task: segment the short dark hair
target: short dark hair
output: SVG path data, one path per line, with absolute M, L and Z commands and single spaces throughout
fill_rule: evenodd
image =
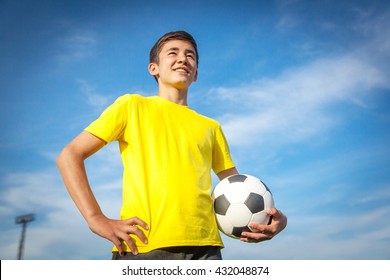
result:
M 159 55 L 163 47 L 168 41 L 175 40 L 181 40 L 189 42 L 194 48 L 195 49 L 196 59 L 197 65 L 199 62 L 199 56 L 196 42 L 192 35 L 191 35 L 185 31 L 173 31 L 175 32 L 171 32 L 167 33 L 160 38 L 155 44 L 150 51 L 149 57 L 150 61 L 150 63 L 154 63 L 159 64 Z

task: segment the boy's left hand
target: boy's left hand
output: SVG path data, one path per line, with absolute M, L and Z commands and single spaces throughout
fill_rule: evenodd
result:
M 242 232 L 240 240 L 244 242 L 256 243 L 272 239 L 276 235 L 280 232 L 286 227 L 287 223 L 287 218 L 281 211 L 276 209 L 277 208 L 273 208 L 268 210 L 267 215 L 272 216 L 272 220 L 270 225 L 265 225 L 253 223 L 249 225 L 253 232 Z

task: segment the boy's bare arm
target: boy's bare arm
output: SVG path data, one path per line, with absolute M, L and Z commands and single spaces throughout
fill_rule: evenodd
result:
M 70 143 L 66 146 L 57 158 L 57 164 L 62 176 L 67 189 L 71 197 L 93 232 L 111 241 L 117 247 L 120 254 L 123 255 L 122 241 L 126 242 L 133 253 L 137 254 L 137 249 L 129 234 L 135 234 L 145 243 L 148 241 L 143 233 L 138 227 L 148 228 L 145 222 L 136 217 L 126 220 L 113 220 L 106 217 L 102 212 L 89 184 L 85 167 L 84 161 L 103 147 L 107 142 L 85 131 L 83 131 Z
M 234 168 L 227 169 L 218 173 L 217 175 L 219 179 L 220 181 L 221 179 L 221 181 L 227 177 L 230 177 L 228 176 L 239 174 L 237 169 L 235 168 L 237 167 L 232 167 Z
M 57 164 L 63 178 L 66 187 L 70 195 L 86 221 L 95 216 L 102 213 L 89 185 L 85 168 L 84 161 L 90 156 L 102 148 L 106 143 L 98 137 L 96 137 L 89 133 L 84 131 L 65 147 L 57 158 Z

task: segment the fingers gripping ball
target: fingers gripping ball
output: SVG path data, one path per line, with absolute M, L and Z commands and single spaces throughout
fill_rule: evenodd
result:
M 271 193 L 267 186 L 262 181 L 255 177 L 248 175 L 239 174 L 230 176 L 224 179 L 217 184 L 212 193 L 213 203 L 215 214 L 219 229 L 225 234 L 233 238 L 240 238 L 242 231 L 251 231 L 248 225 L 251 223 L 268 224 L 271 222 L 271 218 L 267 215 L 266 210 L 274 207 L 274 201 Z

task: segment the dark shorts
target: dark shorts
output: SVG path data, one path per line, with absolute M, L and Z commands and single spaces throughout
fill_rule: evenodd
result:
M 128 252 L 121 256 L 116 252 L 113 253 L 112 260 L 222 260 L 221 248 L 216 246 L 180 246 L 176 247 L 171 247 L 158 249 L 151 251 L 147 253 L 139 253 L 138 255 L 134 255 Z

